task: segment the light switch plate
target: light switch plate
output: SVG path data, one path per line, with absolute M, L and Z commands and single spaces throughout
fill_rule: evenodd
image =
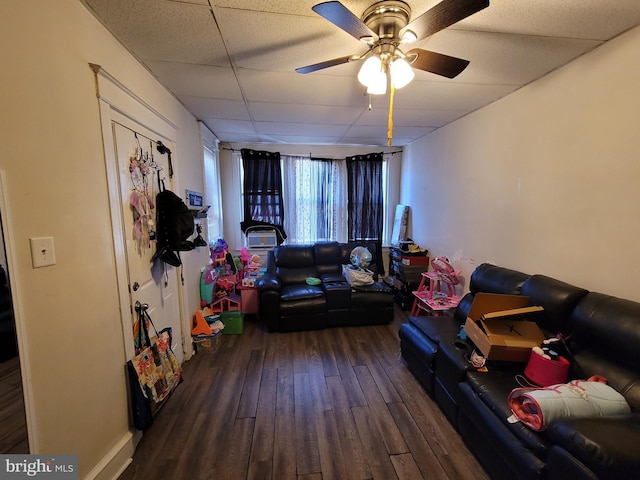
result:
M 30 238 L 30 242 L 32 259 L 33 268 L 38 268 L 53 265 L 56 263 L 53 237 L 50 236 L 46 237 L 36 237 Z

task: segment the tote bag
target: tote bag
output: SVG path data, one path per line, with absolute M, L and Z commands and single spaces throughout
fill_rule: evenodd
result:
M 155 416 L 171 394 L 182 380 L 182 370 L 171 348 L 171 328 L 165 328 L 159 334 L 146 310 L 149 306 L 135 304 L 138 312 L 138 319 L 134 328 L 136 344 L 136 354 L 134 358 L 127 362 L 127 366 L 131 396 L 131 403 L 133 423 L 137 429 L 144 430 L 152 424 Z M 153 339 L 149 336 L 148 325 L 152 326 L 156 334 Z

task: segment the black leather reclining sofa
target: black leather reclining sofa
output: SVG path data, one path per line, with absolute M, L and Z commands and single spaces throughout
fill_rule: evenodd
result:
M 588 291 L 543 275 L 531 275 L 483 263 L 473 273 L 470 280 L 470 292 L 464 296 L 452 317 L 412 317 L 400 327 L 399 333 L 402 358 L 426 391 L 435 401 L 492 478 L 499 479 L 621 479 L 640 478 L 640 321 L 640 303 Z M 558 420 L 540 433 L 520 423 L 510 424 L 507 419 L 511 414 L 507 399 L 511 390 L 520 386 L 515 377 L 523 373 L 526 363 L 487 361 L 488 372 L 477 371 L 468 361 L 474 345 L 458 335 L 477 292 L 527 295 L 530 304 L 544 306 L 544 313 L 535 320 L 548 338 L 560 332 L 567 338 L 571 361 L 570 380 L 598 375 L 605 377 L 610 385 L 624 396 L 632 410 L 632 414 L 606 417 Z
M 259 313 L 268 330 L 284 332 L 317 329 L 329 327 L 381 324 L 392 322 L 394 313 L 394 305 L 391 289 L 378 280 L 378 257 L 375 243 L 354 243 L 320 242 L 312 245 L 280 245 L 270 252 L 267 261 L 267 272 L 258 281 L 256 285 L 260 293 L 260 302 Z M 350 263 L 350 253 L 357 246 L 363 246 L 368 248 L 374 258 L 368 268 L 374 272 L 375 284 L 361 287 L 350 287 L 342 274 L 342 266 Z M 322 282 L 318 285 L 308 285 L 307 278 L 319 278 Z

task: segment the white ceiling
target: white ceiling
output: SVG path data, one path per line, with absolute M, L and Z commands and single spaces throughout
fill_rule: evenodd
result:
M 294 68 L 366 51 L 366 46 L 312 11 L 318 0 L 80 0 L 179 100 L 221 140 L 233 143 L 267 143 L 361 145 L 387 145 L 387 122 L 390 95 L 372 97 L 372 110 L 368 109 L 368 97 L 356 78 L 360 62 L 346 64 L 305 75 L 296 73 Z M 401 146 L 492 102 L 541 77 L 640 23 L 640 0 L 491 0 L 491 6 L 410 47 L 425 48 L 471 61 L 469 67 L 453 80 L 418 70 L 411 84 L 395 92 L 393 114 L 393 145 Z M 439 0 L 407 0 L 414 19 L 439 2 Z M 374 0 L 342 0 L 343 4 L 358 17 Z

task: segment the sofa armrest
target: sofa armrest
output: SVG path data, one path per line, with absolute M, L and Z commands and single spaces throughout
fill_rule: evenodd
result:
M 275 291 L 279 292 L 282 286 L 280 281 L 276 275 L 267 272 L 261 277 L 260 277 L 256 283 L 256 287 L 260 292 L 260 293 L 268 291 Z

